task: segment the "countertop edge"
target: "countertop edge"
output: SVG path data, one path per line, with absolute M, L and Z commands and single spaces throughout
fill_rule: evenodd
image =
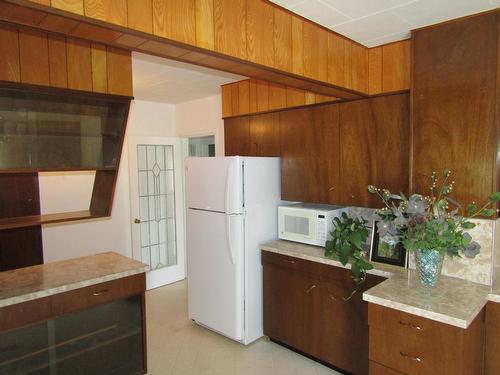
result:
M 90 279 L 76 282 L 52 288 L 48 289 L 8 298 L 0 301 L 0 308 L 1 308 L 29 301 L 65 292 L 114 280 L 147 272 L 150 267 L 145 265 L 141 267 L 111 274 Z
M 301 259 L 308 260 L 322 264 L 335 266 L 340 268 L 349 269 L 351 268 L 350 264 L 343 265 L 341 262 L 333 259 L 316 257 L 310 255 L 302 254 L 292 253 L 288 251 L 278 249 L 264 245 L 262 245 L 260 250 L 269 252 L 293 257 Z M 386 271 L 377 269 L 367 270 L 367 273 L 370 274 L 387 278 L 393 278 L 393 273 Z
M 488 296 L 488 301 L 494 302 L 496 303 L 500 303 L 500 295 L 495 293 L 490 293 Z

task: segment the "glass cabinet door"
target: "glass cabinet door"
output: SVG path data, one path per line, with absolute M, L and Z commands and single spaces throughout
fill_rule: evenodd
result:
M 124 126 L 129 103 L 103 99 L 65 95 L 58 93 L 42 93 L 16 89 L 0 88 L 0 170 L 30 170 L 28 171 L 71 169 L 104 169 L 116 167 L 120 152 Z
M 75 313 L 62 316 L 44 323 L 9 331 L 0 335 L 0 374 L 17 375 L 31 374 L 36 375 L 136 375 L 144 373 L 144 352 L 141 296 L 134 296 Z

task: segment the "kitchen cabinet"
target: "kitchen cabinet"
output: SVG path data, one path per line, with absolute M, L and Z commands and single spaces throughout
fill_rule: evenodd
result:
M 236 156 L 234 155 L 246 156 L 250 156 L 250 132 L 249 117 L 236 117 L 234 118 L 224 120 L 224 132 L 225 154 L 227 156 Z
M 41 375 L 57 373 L 61 375 L 111 374 L 132 375 L 144 374 L 146 369 L 145 356 L 144 300 L 145 282 L 145 275 L 143 273 L 58 294 L 0 308 L 0 373 L 13 375 L 26 373 Z
M 253 156 L 261 156 L 265 157 L 280 156 L 280 134 L 279 113 L 267 113 L 269 114 L 255 115 L 250 117 L 250 154 Z
M 500 303 L 488 302 L 486 309 L 485 343 L 485 358 L 484 375 L 492 375 L 497 374 L 500 367 L 500 357 L 498 354 L 498 349 L 500 346 Z
M 280 134 L 279 116 L 278 112 L 258 115 L 233 118 L 224 120 L 225 150 L 225 156 L 232 156 L 237 155 L 244 156 L 260 156 L 265 157 L 280 156 L 279 132 Z
M 362 301 L 362 292 L 382 281 L 381 277 L 370 275 L 357 293 L 349 300 L 345 300 L 355 287 L 349 271 L 345 269 L 269 252 L 263 251 L 262 256 L 264 284 L 264 334 L 274 340 L 336 367 L 354 374 L 368 374 L 368 330 L 367 303 Z
M 350 206 L 379 207 L 381 203 L 379 197 L 368 193 L 367 186 L 371 184 L 388 189 L 396 193 L 402 192 L 407 193 L 409 177 L 409 99 L 408 94 L 399 94 L 349 102 L 340 104 L 340 200 L 335 202 Z
M 373 370 L 370 375 L 382 373 L 378 365 L 384 366 L 398 373 L 409 375 L 423 374 L 458 375 L 481 374 L 483 363 L 483 347 L 484 335 L 483 310 L 476 318 L 467 329 L 460 328 L 421 317 L 370 303 L 368 309 L 368 318 L 370 330 L 369 341 L 369 355 Z
M 226 155 L 281 156 L 282 200 L 337 204 L 367 207 L 380 207 L 380 199 L 368 193 L 367 186 L 371 184 L 386 188 L 396 193 L 408 193 L 409 171 L 409 94 L 398 94 L 342 103 L 335 103 L 288 110 L 260 115 L 233 117 L 225 120 L 225 135 Z
M 494 191 L 498 189 L 497 155 L 498 147 L 498 81 L 499 52 L 498 37 L 499 29 L 498 10 L 419 29 L 413 32 L 412 121 L 413 137 L 412 164 L 412 191 L 426 192 L 430 186 L 429 177 L 433 171 L 442 172 L 446 167 L 455 173 L 451 176 L 456 182 L 453 192 L 453 198 L 465 205 L 473 201 L 482 202 Z
M 339 106 L 335 104 L 313 107 L 280 112 L 280 131 L 282 198 L 284 200 L 320 203 L 335 202 L 340 198 L 339 169 L 339 145 L 340 141 L 339 128 Z

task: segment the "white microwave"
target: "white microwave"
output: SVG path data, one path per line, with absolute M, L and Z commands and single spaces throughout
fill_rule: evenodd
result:
M 298 203 L 300 204 L 283 205 L 278 207 L 279 238 L 286 240 L 309 244 L 317 246 L 325 246 L 325 243 L 330 236 L 330 232 L 334 229 L 333 218 L 341 216 L 342 212 L 347 212 L 347 207 L 327 205 Z

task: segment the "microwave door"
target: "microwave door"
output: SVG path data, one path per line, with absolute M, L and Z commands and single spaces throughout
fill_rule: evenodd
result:
M 288 240 L 313 244 L 314 242 L 316 231 L 316 219 L 312 213 L 304 212 L 297 210 L 283 210 L 279 216 L 279 220 L 280 238 Z

